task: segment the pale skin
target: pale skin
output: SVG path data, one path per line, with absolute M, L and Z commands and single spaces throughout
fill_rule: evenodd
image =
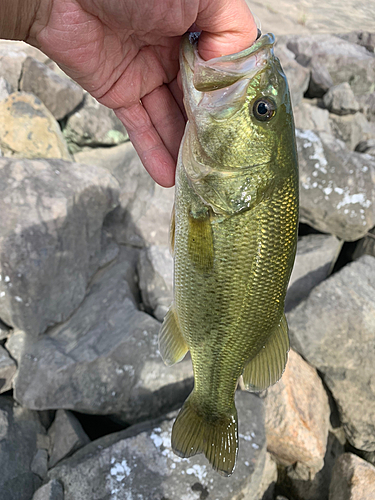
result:
M 178 55 L 181 36 L 188 30 L 202 31 L 199 43 L 199 53 L 205 60 L 237 52 L 250 46 L 257 38 L 257 28 L 252 15 L 244 0 L 0 0 L 0 37 L 23 40 L 37 47 L 57 63 L 71 77 L 103 104 L 113 109 L 128 130 L 129 136 L 147 170 L 156 182 L 166 187 L 173 186 L 177 156 L 186 121 L 178 79 L 179 70 Z

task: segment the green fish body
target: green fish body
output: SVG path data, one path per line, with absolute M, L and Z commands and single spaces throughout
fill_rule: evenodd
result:
M 159 349 L 166 364 L 171 365 L 181 360 L 190 349 L 194 373 L 194 389 L 184 404 L 174 424 L 172 432 L 172 448 L 181 458 L 204 453 L 214 468 L 223 475 L 233 474 L 238 448 L 237 416 L 234 399 L 238 379 L 242 375 L 245 388 L 259 392 L 277 381 L 284 371 L 289 348 L 288 331 L 284 311 L 285 296 L 295 257 L 298 219 L 298 172 L 293 119 L 287 82 L 278 60 L 273 53 L 274 36 L 270 34 L 262 36 L 249 50 L 204 62 L 198 55 L 195 35 L 186 35 L 182 42 L 180 59 L 185 106 L 189 120 L 181 146 L 176 175 L 175 205 L 171 225 L 171 240 L 174 258 L 174 300 L 162 326 L 159 337 Z

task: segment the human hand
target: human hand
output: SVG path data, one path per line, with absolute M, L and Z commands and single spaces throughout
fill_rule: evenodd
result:
M 166 187 L 173 186 L 176 160 L 185 125 L 185 118 L 181 91 L 177 83 L 179 47 L 181 36 L 195 23 L 195 30 L 203 31 L 199 41 L 198 51 L 204 59 L 237 52 L 251 45 L 256 40 L 257 30 L 253 17 L 244 0 L 129 0 L 35 0 L 38 4 L 25 41 L 37 47 L 59 64 L 62 69 L 101 103 L 113 109 L 124 125 L 145 167 L 156 182 Z M 32 0 L 25 0 L 26 5 Z

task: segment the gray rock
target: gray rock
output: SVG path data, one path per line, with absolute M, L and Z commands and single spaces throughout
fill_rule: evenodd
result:
M 31 471 L 31 464 L 37 451 L 37 443 L 38 435 L 43 435 L 45 432 L 38 419 L 37 413 L 21 407 L 15 403 L 12 399 L 5 396 L 0 396 L 0 468 L 1 472 L 0 479 L 0 495 L 3 500 L 30 500 L 35 490 L 40 486 L 41 482 L 40 478 Z
M 22 73 L 22 67 L 24 62 L 28 56 L 27 56 L 26 52 L 11 48 L 7 45 L 4 47 L 2 42 L 0 45 L 0 75 L 6 79 L 13 89 L 18 90 L 18 83 Z
M 333 234 L 346 241 L 354 241 L 364 236 L 375 224 L 375 205 L 373 201 L 375 197 L 375 162 L 370 155 L 365 155 L 347 150 L 342 142 L 327 134 L 305 130 L 296 130 L 300 170 L 300 219 L 320 231 Z
M 19 369 L 14 385 L 14 393 L 17 400 L 27 407 L 40 410 L 51 408 L 72 409 L 83 413 L 113 415 L 122 421 L 131 423 L 158 415 L 174 407 L 185 399 L 192 388 L 192 371 L 190 358 L 172 367 L 166 367 L 161 359 L 157 349 L 160 323 L 150 316 L 138 310 L 135 301 L 135 271 L 138 253 L 135 249 L 123 250 L 117 260 L 95 276 L 84 302 L 66 323 L 50 329 L 42 339 L 33 344 L 27 343 L 27 336 L 22 332 L 15 332 L 7 342 L 7 348 L 18 361 Z
M 299 60 L 302 56 L 305 58 L 313 58 L 324 66 L 331 77 L 334 85 L 345 82 L 349 82 L 354 94 L 358 95 L 373 91 L 372 87 L 375 77 L 375 56 L 359 45 L 353 44 L 334 35 L 324 34 L 315 34 L 313 35 L 303 36 L 296 35 L 288 37 L 287 45 L 288 49 L 292 51 Z
M 325 106 L 329 111 L 338 115 L 344 115 L 353 114 L 359 111 L 359 105 L 350 86 L 348 82 L 343 82 L 330 88 L 327 92 L 323 97 L 323 102 Z
M 357 152 L 366 153 L 374 148 L 375 148 L 375 138 L 373 139 L 369 139 L 358 143 L 355 149 Z
M 7 338 L 11 332 L 12 331 L 10 327 L 0 320 L 0 340 L 3 340 Z
M 64 500 L 64 495 L 63 488 L 61 484 L 58 480 L 52 479 L 48 483 L 44 485 L 36 491 L 32 499 L 33 500 Z
M 319 98 L 323 96 L 333 85 L 333 81 L 329 72 L 322 61 L 317 58 L 313 56 L 309 61 L 308 66 L 310 68 L 311 74 L 308 90 L 307 92 L 310 98 L 318 97 Z M 299 59 L 297 56 L 297 62 Z
M 20 90 L 34 94 L 41 100 L 57 120 L 63 119 L 66 115 L 74 110 L 83 101 L 83 89 L 76 83 L 67 77 L 63 78 L 50 69 L 44 64 L 29 56 L 23 64 L 22 76 L 19 85 Z
M 266 456 L 262 400 L 255 395 L 239 392 L 235 398 L 239 417 L 239 434 L 240 446 L 236 469 L 232 477 L 224 478 L 212 470 L 204 456 L 199 455 L 186 459 L 179 458 L 171 450 L 170 439 L 173 420 L 171 414 L 167 420 L 148 425 L 136 426 L 116 434 L 99 439 L 82 449 L 49 472 L 49 477 L 58 479 L 63 483 L 65 500 L 85 500 L 89 498 L 139 498 L 196 500 L 200 498 L 211 498 L 219 500 L 244 498 L 253 500 L 260 484 Z
M 48 453 L 46 449 L 38 449 L 35 455 L 31 464 L 31 471 L 38 476 L 43 480 L 47 476 L 48 468 Z
M 375 124 L 368 122 L 364 114 L 358 112 L 351 115 L 341 116 L 330 114 L 331 129 L 335 137 L 343 141 L 350 150 L 357 150 L 358 144 L 375 136 Z
M 372 228 L 367 234 L 364 238 L 359 241 L 353 254 L 353 259 L 355 260 L 359 258 L 363 255 L 370 255 L 374 257 L 375 257 L 375 228 Z
M 296 258 L 287 292 L 285 306 L 286 310 L 289 311 L 308 296 L 312 289 L 327 277 L 332 270 L 341 248 L 342 244 L 335 236 L 329 235 L 312 234 L 299 238 L 297 245 L 297 251 Z
M 323 109 L 317 106 L 315 100 L 309 99 L 303 99 L 299 105 L 294 108 L 294 116 L 295 124 L 296 128 L 320 131 L 330 134 L 332 133 L 331 127 L 329 119 L 329 112 L 325 109 Z
M 337 460 L 333 469 L 333 473 L 329 493 L 329 500 L 373 500 L 375 497 L 375 467 L 353 454 L 349 453 L 345 453 Z
M 0 77 L 0 101 L 1 101 L 5 99 L 13 92 L 13 88 L 12 87 L 3 77 Z
M 0 185 L 3 193 L 0 199 L 0 213 L 6 214 L 0 229 L 0 317 L 9 325 L 22 329 L 34 338 L 52 325 L 65 320 L 83 300 L 88 282 L 99 267 L 101 256 L 101 229 L 105 215 L 117 205 L 118 185 L 115 179 L 105 170 L 99 167 L 88 167 L 59 160 L 19 160 L 2 158 L 0 162 Z
M 360 109 L 365 115 L 367 119 L 371 122 L 375 122 L 375 92 L 371 92 L 373 93 L 368 93 L 357 97 L 357 99 L 359 103 Z
M 351 31 L 353 32 L 337 35 L 342 38 L 350 42 L 350 43 L 354 43 L 362 46 L 366 48 L 370 52 L 374 53 L 375 43 L 375 33 L 368 32 L 364 31 Z
M 373 417 L 375 413 L 375 380 L 374 376 L 375 352 L 375 257 L 364 256 L 348 265 L 316 287 L 305 301 L 288 314 L 291 344 L 306 360 L 320 371 L 337 404 L 340 416 L 347 438 L 354 447 L 362 450 L 375 451 L 375 422 Z
M 266 457 L 265 464 L 263 472 L 260 486 L 256 497 L 255 495 L 255 500 L 274 500 L 274 492 L 277 481 L 278 474 L 277 473 L 277 466 L 270 453 L 267 452 Z
M 174 198 L 174 189 L 163 188 L 154 182 L 144 168 L 131 142 L 112 148 L 97 148 L 91 151 L 83 151 L 75 154 L 76 161 L 90 165 L 95 165 L 107 168 L 118 181 L 120 186 L 120 206 L 109 215 L 106 221 L 106 226 L 118 243 L 141 247 L 148 245 L 154 245 L 169 246 L 169 224 Z
M 146 308 L 150 309 L 158 320 L 162 321 L 172 301 L 173 295 L 173 259 L 168 248 L 154 245 L 141 250 L 138 265 L 139 286 L 141 291 L 143 302 Z
M 59 409 L 56 413 L 55 419 L 48 431 L 48 433 L 50 440 L 49 460 L 48 467 L 51 468 L 55 466 L 59 461 L 71 455 L 80 448 L 89 443 L 90 439 L 84 431 L 79 421 L 71 412 Z
M 298 106 L 302 99 L 309 85 L 310 75 L 310 70 L 299 64 L 295 59 L 295 55 L 289 50 L 287 48 L 284 41 L 281 39 L 275 48 L 275 54 L 280 60 L 283 69 L 287 78 L 292 100 L 293 107 Z
M 17 369 L 15 361 L 11 358 L 6 350 L 0 345 L 0 394 L 9 390 L 12 388 L 12 381 Z
M 72 114 L 68 118 L 63 132 L 72 153 L 75 153 L 85 147 L 112 146 L 117 145 L 129 139 L 125 128 L 121 122 L 115 115 L 113 111 L 97 102 L 90 94 L 86 93 L 84 97 L 83 104 Z

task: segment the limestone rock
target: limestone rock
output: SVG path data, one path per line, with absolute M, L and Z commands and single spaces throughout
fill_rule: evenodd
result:
M 369 123 L 363 113 L 357 112 L 357 113 L 344 116 L 339 116 L 334 114 L 330 114 L 330 123 L 333 134 L 339 139 L 343 141 L 350 150 L 357 150 L 357 146 L 364 141 L 369 140 L 373 137 L 375 138 L 375 123 Z
M 14 384 L 15 398 L 27 407 L 40 410 L 51 408 L 72 409 L 83 413 L 112 415 L 125 422 L 131 423 L 167 412 L 183 401 L 192 389 L 192 373 L 191 360 L 187 359 L 172 367 L 165 366 L 157 350 L 160 323 L 150 316 L 138 310 L 135 301 L 136 288 L 135 281 L 135 271 L 138 253 L 135 249 L 123 249 L 117 260 L 95 276 L 83 303 L 67 322 L 50 329 L 41 340 L 33 344 L 27 343 L 27 336 L 22 332 L 15 332 L 7 342 L 7 348 L 18 361 L 19 369 Z
M 346 266 L 316 287 L 310 294 L 308 298 L 287 315 L 292 346 L 310 363 L 320 371 L 337 404 L 340 416 L 347 438 L 355 448 L 367 451 L 375 451 L 375 423 L 374 419 L 375 409 L 375 381 L 373 368 L 375 364 L 375 257 L 363 256 L 358 260 Z
M 66 115 L 74 110 L 83 101 L 83 89 L 76 83 L 67 77 L 63 78 L 44 64 L 29 56 L 23 64 L 23 70 L 19 89 L 32 94 L 38 97 L 57 120 L 63 119 Z
M 375 43 L 375 33 L 366 31 L 354 31 L 338 35 L 344 39 L 348 41 L 362 46 L 366 48 L 370 52 L 374 53 Z
M 375 79 L 375 56 L 359 45 L 353 44 L 335 35 L 323 34 L 315 34 L 306 36 L 293 35 L 288 37 L 287 48 L 293 52 L 297 58 L 303 57 L 308 58 L 313 58 L 324 66 L 331 77 L 334 85 L 348 81 L 355 95 L 359 95 L 373 91 L 373 83 Z
M 375 498 L 375 467 L 352 453 L 345 453 L 337 460 L 333 470 L 332 479 L 329 494 L 329 500 L 371 500 Z
M 10 49 L 9 45 L 3 46 L 4 41 L 2 40 L 0 44 L 0 75 L 5 78 L 14 90 L 18 90 L 18 83 L 22 73 L 22 68 L 23 64 L 27 57 L 27 54 L 23 51 L 18 50 L 12 47 Z
M 285 305 L 286 311 L 290 310 L 307 297 L 313 288 L 327 277 L 332 269 L 341 248 L 342 244 L 336 237 L 331 235 L 312 234 L 299 238 L 297 245 L 297 251 L 296 258 L 288 288 L 286 298 Z
M 39 488 L 35 493 L 32 500 L 64 500 L 64 495 L 63 488 L 60 482 L 54 479 L 46 484 Z
M 120 206 L 110 214 L 106 221 L 106 226 L 111 234 L 113 234 L 118 243 L 141 247 L 148 245 L 169 246 L 169 224 L 174 198 L 174 189 L 163 188 L 154 182 L 144 168 L 132 144 L 129 142 L 113 148 L 97 148 L 91 151 L 83 151 L 75 154 L 76 161 L 90 165 L 95 165 L 107 168 L 118 181 L 120 186 Z
M 329 111 L 338 115 L 344 115 L 356 113 L 359 109 L 359 105 L 350 86 L 348 82 L 344 82 L 330 88 L 323 98 L 324 105 Z
M 315 102 L 311 99 L 303 99 L 299 105 L 294 108 L 294 116 L 295 124 L 296 128 L 303 129 L 314 130 L 324 132 L 331 134 L 332 132 L 330 123 L 329 118 L 329 112 L 325 109 L 318 107 Z
M 265 399 L 266 417 L 266 430 L 268 451 L 275 457 L 278 462 L 285 465 L 299 463 L 309 468 L 311 478 L 323 467 L 327 441 L 330 415 L 328 399 L 321 381 L 314 368 L 308 365 L 298 354 L 291 350 L 285 372 L 279 383 L 269 388 Z
M 256 497 L 255 495 L 255 500 L 273 500 L 275 487 L 277 480 L 278 475 L 277 472 L 277 466 L 270 453 L 267 452 L 266 457 L 261 483 L 258 492 Z
M 142 295 L 143 304 L 152 311 L 156 318 L 162 321 L 172 301 L 173 293 L 173 259 L 170 253 L 169 248 L 153 245 L 141 250 L 138 265 L 139 285 Z
M 76 417 L 71 412 L 59 409 L 56 413 L 55 419 L 48 431 L 51 444 L 49 454 L 49 468 L 53 467 L 61 460 L 71 455 L 80 448 L 87 444 L 90 440 Z
M 57 158 L 71 160 L 70 155 L 58 124 L 52 115 L 40 100 L 31 94 L 20 92 L 14 92 L 6 99 L 0 102 L 0 147 L 4 156 L 12 156 L 20 158 Z
M 85 147 L 112 146 L 117 145 L 128 140 L 127 132 L 121 121 L 117 118 L 112 110 L 102 105 L 93 98 L 90 94 L 86 93 L 84 97 L 83 104 L 72 114 L 68 118 L 64 131 L 64 135 L 69 145 L 71 152 L 74 153 Z
M 2 340 L 6 339 L 11 332 L 12 331 L 11 328 L 4 323 L 0 320 L 0 340 Z
M 47 476 L 48 468 L 48 453 L 46 449 L 38 449 L 35 455 L 31 464 L 31 471 L 38 476 L 43 480 Z
M 333 234 L 346 241 L 354 241 L 364 236 L 375 224 L 375 162 L 370 155 L 364 155 L 347 150 L 342 142 L 327 134 L 296 129 L 300 171 L 300 219 L 320 231 Z
M 374 122 L 375 120 L 375 92 L 371 92 L 357 97 L 360 106 L 360 110 L 364 113 L 366 117 L 370 122 Z
M 3 77 L 0 77 L 0 101 L 7 99 L 9 95 L 13 92 L 13 88 L 12 87 Z
M 30 500 L 35 490 L 40 486 L 41 482 L 40 478 L 32 472 L 31 465 L 34 457 L 38 450 L 37 446 L 38 436 L 46 433 L 40 423 L 36 412 L 31 411 L 21 407 L 12 401 L 12 399 L 5 396 L 0 396 L 0 496 L 5 500 Z
M 353 255 L 353 259 L 355 260 L 359 258 L 363 255 L 370 255 L 374 257 L 375 257 L 375 228 L 372 228 L 364 238 L 359 241 L 357 245 Z
M 11 389 L 12 385 L 12 381 L 17 369 L 15 361 L 11 358 L 6 350 L 0 345 L 0 393 L 6 392 Z
M 64 500 L 81 500 L 112 497 L 123 498 L 150 498 L 150 491 L 155 499 L 167 498 L 173 499 L 196 500 L 200 498 L 213 498 L 218 500 L 246 498 L 248 500 L 256 500 L 255 494 L 261 481 L 265 458 L 265 444 L 263 407 L 262 400 L 256 396 L 245 392 L 238 392 L 236 398 L 239 420 L 239 436 L 240 446 L 236 469 L 233 476 L 229 478 L 222 477 L 213 470 L 203 455 L 199 455 L 186 459 L 181 459 L 172 452 L 170 441 L 172 424 L 176 414 L 170 415 L 168 419 L 132 427 L 124 431 L 100 439 L 88 445 L 50 471 L 49 476 L 62 482 L 64 489 Z
M 310 68 L 311 74 L 309 85 L 307 92 L 310 98 L 318 97 L 319 98 L 323 96 L 333 85 L 333 81 L 329 72 L 322 61 L 318 58 L 313 56 L 314 57 L 308 58 L 308 67 Z M 295 59 L 299 62 L 299 56 Z
M 105 169 L 69 163 L 59 160 L 23 160 L 0 158 L 0 185 L 3 193 L 0 199 L 0 213 L 4 214 L 0 228 L 0 316 L 6 324 L 22 329 L 34 338 L 52 325 L 65 320 L 83 300 L 88 282 L 99 267 L 101 256 L 101 234 L 103 221 L 107 213 L 117 205 L 118 187 L 116 180 Z

